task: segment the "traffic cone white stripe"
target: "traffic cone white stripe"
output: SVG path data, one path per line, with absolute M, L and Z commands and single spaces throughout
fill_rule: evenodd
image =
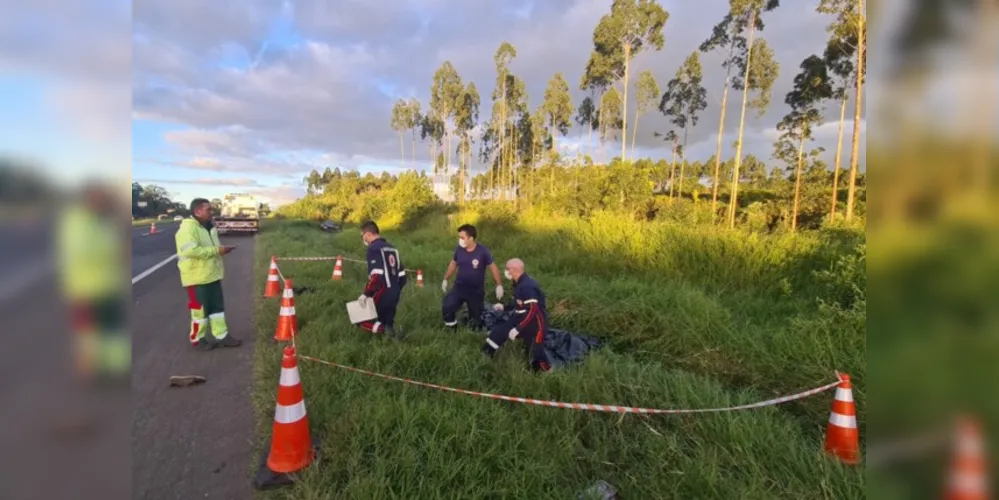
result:
M 988 489 L 987 482 L 983 476 L 979 474 L 967 473 L 959 473 L 951 477 L 951 487 L 956 490 L 964 494 L 984 494 Z
M 291 288 L 286 288 L 283 292 L 283 298 L 293 298 L 293 292 Z
M 280 315 L 283 316 L 294 316 L 296 313 L 294 305 L 289 307 L 281 307 L 280 311 Z
M 855 402 L 852 395 L 852 391 L 847 389 L 841 388 L 836 388 L 835 399 L 843 402 Z
M 297 369 L 292 369 L 282 368 L 280 376 L 279 386 L 293 387 L 300 384 L 300 377 Z
M 852 416 L 844 415 L 838 413 L 832 412 L 830 415 L 829 423 L 830 423 L 839 427 L 851 429 L 857 428 L 856 416 Z
M 291 424 L 299 421 L 306 417 L 306 410 L 304 400 L 292 405 L 276 405 L 275 416 L 275 422 L 282 424 Z
M 276 275 L 268 275 L 268 281 L 279 281 L 278 276 Z
M 965 455 L 972 455 L 977 458 L 982 457 L 984 448 L 980 440 L 971 438 L 968 436 L 962 436 L 957 443 L 958 452 Z

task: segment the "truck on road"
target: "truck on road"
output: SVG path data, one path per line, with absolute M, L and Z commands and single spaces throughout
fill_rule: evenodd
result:
M 256 234 L 259 230 L 259 223 L 260 203 L 251 195 L 247 193 L 231 193 L 225 195 L 222 201 L 222 206 L 219 215 L 215 217 L 214 223 L 220 235 L 228 233 Z

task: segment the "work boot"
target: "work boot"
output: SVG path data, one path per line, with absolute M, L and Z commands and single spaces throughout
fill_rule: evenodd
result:
M 196 341 L 193 345 L 198 351 L 209 351 L 215 348 L 215 344 L 208 339 L 206 336 Z
M 218 339 L 216 342 L 217 345 L 223 347 L 236 347 L 241 345 L 242 341 L 236 338 L 231 335 L 227 335 L 221 339 Z
M 396 341 L 401 341 L 405 339 L 405 334 L 401 331 L 392 327 L 386 327 L 384 335 L 389 339 Z

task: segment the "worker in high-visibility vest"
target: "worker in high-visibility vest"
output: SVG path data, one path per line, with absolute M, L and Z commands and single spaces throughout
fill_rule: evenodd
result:
M 99 182 L 90 182 L 83 189 L 81 198 L 70 204 L 59 219 L 56 234 L 56 249 L 61 289 L 70 314 L 70 328 L 74 335 L 77 371 L 86 380 L 102 379 L 129 380 L 131 345 L 126 323 L 128 309 L 125 267 L 121 263 L 129 261 L 119 225 L 115 219 L 115 199 L 109 187 Z
M 188 292 L 191 326 L 188 339 L 199 350 L 211 350 L 217 346 L 228 347 L 239 346 L 242 342 L 229 334 L 225 318 L 222 282 L 224 271 L 223 256 L 232 251 L 235 247 L 221 245 L 217 229 L 212 225 L 213 209 L 208 199 L 198 198 L 191 202 L 190 209 L 191 217 L 183 220 L 175 236 L 181 282 Z M 210 327 L 214 341 L 208 339 L 205 335 L 205 329 Z

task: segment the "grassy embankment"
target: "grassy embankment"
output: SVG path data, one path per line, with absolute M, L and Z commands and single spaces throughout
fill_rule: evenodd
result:
M 756 401 L 829 382 L 835 368 L 853 375 L 864 437 L 866 287 L 863 234 L 845 230 L 800 235 L 768 236 L 657 223 L 640 224 L 597 215 L 591 222 L 526 216 L 519 221 L 487 220 L 468 212 L 459 216 L 431 215 L 384 235 L 400 249 L 407 268 L 424 270 L 426 287 L 405 289 L 397 324 L 410 334 L 404 344 L 375 339 L 348 323 L 342 304 L 357 297 L 365 279 L 364 265 L 347 262 L 344 282 L 329 281 L 333 263 L 288 262 L 281 265 L 283 274 L 312 291 L 296 296 L 300 353 L 384 373 L 474 390 L 545 399 L 665 408 L 719 407 Z M 597 480 L 607 480 L 626 498 L 859 498 L 866 494 L 863 469 L 844 467 L 820 453 L 832 393 L 777 407 L 733 413 L 645 417 L 589 413 L 512 404 L 403 385 L 304 361 L 300 364 L 312 434 L 322 441 L 323 460 L 307 470 L 297 486 L 267 494 L 271 498 L 571 498 Z M 519 349 L 505 349 L 494 363 L 479 354 L 482 337 L 469 332 L 449 336 L 440 329 L 440 280 L 456 241 L 455 227 L 461 222 L 478 223 L 481 238 L 499 261 L 521 256 L 547 293 L 552 325 L 605 337 L 609 346 L 576 367 L 546 376 L 531 375 Z M 332 236 L 303 221 L 267 221 L 257 240 L 257 293 L 261 295 L 269 256 L 364 255 L 356 229 Z M 262 436 L 269 436 L 280 361 L 279 348 L 271 343 L 280 304 L 260 298 L 257 305 L 256 402 Z

